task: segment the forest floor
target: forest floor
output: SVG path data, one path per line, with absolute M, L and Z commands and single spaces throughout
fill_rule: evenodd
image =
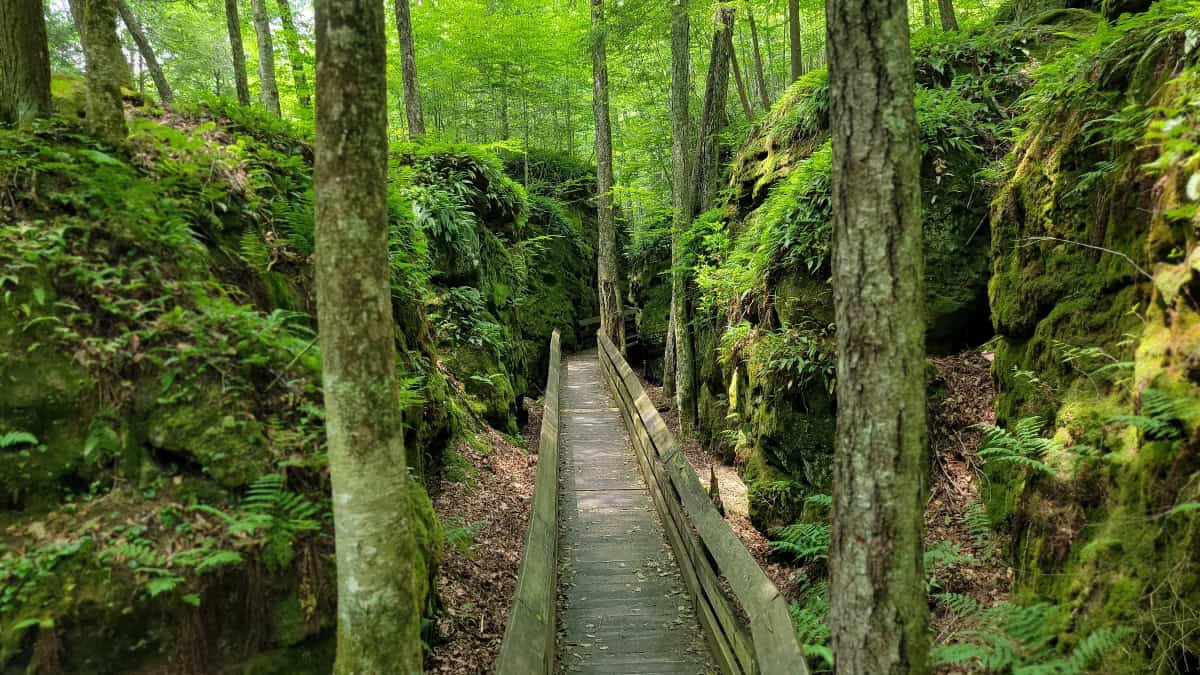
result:
M 491 670 L 499 652 L 519 572 L 535 480 L 537 455 L 532 451 L 521 448 L 499 433 L 485 426 L 476 443 L 461 442 L 454 452 L 463 460 L 445 470 L 433 494 L 434 507 L 446 531 L 444 558 L 437 574 L 437 593 L 440 604 L 436 628 L 436 640 L 426 665 L 426 673 L 483 673 Z M 529 420 L 522 434 L 527 448 L 536 449 L 540 432 L 541 403 L 526 402 Z
M 949 356 L 932 358 L 938 372 L 934 383 L 941 393 L 930 405 L 929 438 L 931 453 L 930 493 L 926 511 L 926 550 L 938 549 L 945 554 L 936 556 L 930 571 L 936 584 L 933 593 L 958 593 L 973 596 L 983 607 L 1008 599 L 1013 573 L 1003 559 L 1003 545 L 989 529 L 983 531 L 978 520 L 972 526 L 971 512 L 982 512 L 978 486 L 982 476 L 978 451 L 983 433 L 977 425 L 994 423 L 994 387 L 991 375 L 991 355 L 973 349 Z M 697 438 L 682 436 L 677 412 L 670 408 L 661 387 L 645 382 L 645 388 L 671 430 L 680 441 L 683 452 L 707 490 L 711 471 L 715 472 L 728 523 L 766 573 L 789 601 L 799 600 L 799 590 L 793 579 L 804 566 L 774 552 L 768 537 L 749 523 L 747 489 L 735 467 L 724 463 L 721 458 L 705 449 Z M 960 628 L 958 619 L 938 602 L 931 603 L 931 629 L 936 643 L 943 644 Z

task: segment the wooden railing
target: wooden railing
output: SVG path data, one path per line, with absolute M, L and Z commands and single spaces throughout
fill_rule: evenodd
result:
M 784 599 L 715 508 L 668 428 L 642 387 L 641 382 L 609 339 L 598 337 L 600 360 L 629 432 L 638 460 L 711 647 L 711 652 L 725 674 L 807 675 L 808 671 Z
M 555 330 L 551 339 L 549 364 L 538 452 L 538 463 L 530 522 L 515 594 L 496 667 L 497 675 L 529 675 L 553 673 L 555 664 L 556 621 L 559 444 L 560 383 L 561 355 L 559 331 Z

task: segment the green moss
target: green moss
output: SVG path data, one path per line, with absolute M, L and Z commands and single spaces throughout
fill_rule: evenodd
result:
M 244 486 L 265 472 L 267 441 L 260 423 L 236 408 L 226 407 L 221 391 L 214 388 L 201 393 L 189 402 L 155 407 L 147 417 L 145 423 L 145 434 L 148 444 L 155 449 L 168 451 L 192 459 L 209 475 L 220 484 L 231 488 Z

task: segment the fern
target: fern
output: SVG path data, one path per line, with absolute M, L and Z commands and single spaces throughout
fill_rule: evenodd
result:
M 1148 440 L 1180 440 L 1184 434 L 1181 416 L 1181 405 L 1179 401 L 1171 398 L 1161 391 L 1153 388 L 1147 388 L 1141 392 L 1141 414 L 1116 416 L 1109 420 L 1114 423 L 1125 424 L 1141 431 Z
M 1052 474 L 1054 469 L 1040 460 L 1049 451 L 1063 450 L 1061 445 L 1052 439 L 1043 437 L 1044 420 L 1036 415 L 1020 419 L 1011 430 L 992 425 L 979 425 L 985 432 L 979 455 L 986 462 L 1004 462 L 1028 467 L 1040 472 Z
M 941 594 L 933 596 L 967 626 L 951 637 L 953 643 L 935 646 L 930 655 L 934 665 L 960 665 L 969 667 L 973 671 L 1019 675 L 1082 675 L 1088 672 L 1103 655 L 1112 649 L 1131 632 L 1129 628 L 1100 629 L 1083 638 L 1064 656 L 1055 646 L 1062 621 L 1060 608 L 1048 603 L 1019 604 L 1004 602 L 984 610 L 972 597 L 959 594 Z
M 7 432 L 0 435 L 0 449 L 18 446 L 19 445 L 35 445 L 39 442 L 34 435 L 26 432 Z
M 831 634 L 826 622 L 829 611 L 827 582 L 811 582 L 802 572 L 797 580 L 798 591 L 803 598 L 803 602 L 793 602 L 789 604 L 789 614 L 798 640 L 803 648 L 805 656 L 816 662 L 814 664 L 827 668 L 833 666 L 833 655 L 828 645 Z
M 790 554 L 801 560 L 827 560 L 830 541 L 830 525 L 826 523 L 795 523 L 788 526 L 771 530 L 771 535 L 776 539 L 771 542 L 772 548 L 777 551 Z
M 984 503 L 978 499 L 972 499 L 966 506 L 963 522 L 973 537 L 976 549 L 981 552 L 987 557 L 992 553 L 992 522 Z

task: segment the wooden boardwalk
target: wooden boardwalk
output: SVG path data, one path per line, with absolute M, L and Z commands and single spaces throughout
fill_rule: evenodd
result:
M 595 350 L 565 358 L 561 411 L 560 559 L 558 665 L 562 673 L 606 674 L 685 673 L 694 675 L 715 672 L 693 607 L 634 456 L 621 416 L 608 390 Z

